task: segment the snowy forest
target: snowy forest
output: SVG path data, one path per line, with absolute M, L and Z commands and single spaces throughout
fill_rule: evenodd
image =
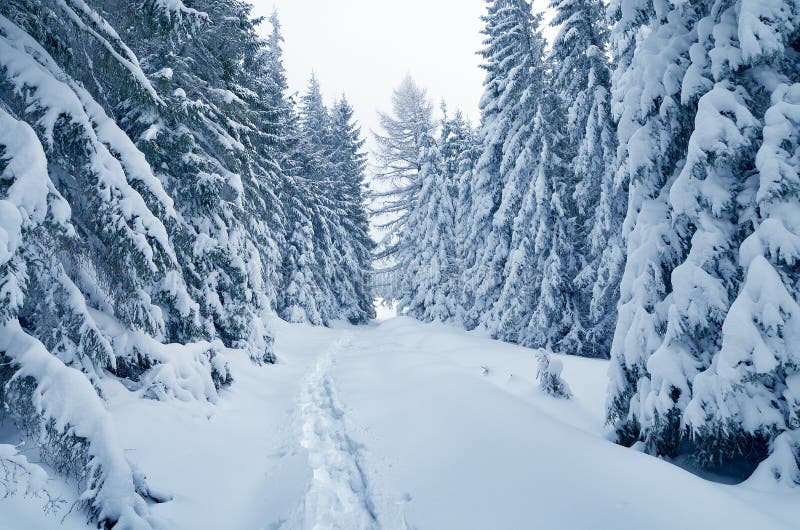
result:
M 599 0 L 554 0 L 552 24 L 560 28 L 550 47 L 544 39 L 542 18 L 526 0 L 488 2 L 482 56 L 486 73 L 479 126 L 474 130 L 458 113 L 435 122 L 424 91 L 407 79 L 394 94 L 394 114 L 382 116 L 387 136 L 378 138 L 385 169 L 379 176 L 392 181 L 379 212 L 389 215 L 377 255 L 393 265 L 380 271 L 387 296 L 398 301 L 400 311 L 420 320 L 454 322 L 469 329 L 481 328 L 495 338 L 533 348 L 611 359 L 607 419 L 621 445 L 639 445 L 653 455 L 693 455 L 703 466 L 754 465 L 768 458 L 764 471 L 780 482 L 797 485 L 800 441 L 800 321 L 798 261 L 800 248 L 800 5 L 795 2 L 677 1 L 615 0 L 607 7 Z
M 370 452 L 410 451 L 406 438 L 436 428 L 433 418 L 401 428 L 403 417 L 452 398 L 456 404 L 530 425 L 517 439 L 565 440 L 593 464 L 563 481 L 610 485 L 621 469 L 638 469 L 627 498 L 661 487 L 674 489 L 674 502 L 614 515 L 615 500 L 599 501 L 598 514 L 540 516 L 540 528 L 641 528 L 646 521 L 663 528 L 790 528 L 797 524 L 800 469 L 800 4 L 797 0 L 571 0 L 486 0 L 480 51 L 485 78 L 478 120 L 437 101 L 410 75 L 399 83 L 373 137 L 362 129 L 345 94 L 329 105 L 316 75 L 298 95 L 288 85 L 280 14 L 261 19 L 244 0 L 2 0 L 0 15 L 0 528 L 168 528 L 532 528 L 537 524 L 498 503 L 489 522 L 458 522 L 418 499 L 426 489 L 382 465 Z M 233 506 L 252 493 L 237 471 L 237 444 L 281 461 L 265 472 L 263 499 L 240 520 L 221 507 L 186 504 L 189 492 L 213 489 L 215 502 Z M 557 448 L 520 445 L 520 458 L 555 476 L 561 472 L 540 461 Z M 220 458 L 220 476 L 178 477 L 191 465 Z M 697 507 L 669 512 L 704 499 L 731 519 L 733 526 L 699 515 Z M 395 307 L 399 318 L 376 323 L 376 305 Z M 508 478 L 508 488 L 523 496 L 539 489 Z M 493 395 L 496 387 L 536 413 Z M 187 465 L 173 469 L 167 461 L 184 452 Z M 756 494 L 720 490 L 744 482 Z M 445 373 L 438 356 L 447 353 L 456 367 Z M 196 519 L 206 509 L 225 518 Z M 455 434 L 462 420 L 447 413 Z M 612 454 L 608 471 L 595 465 Z

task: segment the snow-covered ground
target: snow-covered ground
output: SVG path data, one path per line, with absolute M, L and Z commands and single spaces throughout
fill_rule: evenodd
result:
M 535 388 L 536 362 L 531 351 L 444 326 L 423 324 L 404 318 L 391 318 L 368 326 L 325 329 L 274 322 L 280 364 L 255 368 L 245 356 L 231 359 L 235 382 L 217 404 L 137 399 L 120 384 L 106 383 L 104 390 L 130 460 L 147 475 L 151 485 L 171 493 L 174 500 L 152 507 L 168 529 L 207 530 L 335 528 L 348 529 L 591 529 L 797 528 L 800 520 L 800 493 L 759 491 L 751 484 L 735 486 L 712 483 L 663 461 L 612 444 L 602 437 L 606 363 L 565 356 L 564 376 L 575 395 L 571 401 L 555 400 Z M 0 500 L 0 530 L 57 529 L 63 514 L 42 514 L 42 500 L 19 496 Z M 79 513 L 66 516 L 63 529 L 86 528 Z M 68 483 L 51 486 L 66 498 L 75 495 Z

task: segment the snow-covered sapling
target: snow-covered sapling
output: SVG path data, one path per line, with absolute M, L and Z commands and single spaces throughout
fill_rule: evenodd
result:
M 563 368 L 563 364 L 561 360 L 556 358 L 552 358 L 548 352 L 541 350 L 537 353 L 538 372 L 537 377 L 541 389 L 548 394 L 557 398 L 569 399 L 572 395 L 568 385 L 561 376 Z
M 28 461 L 26 457 L 18 452 L 17 448 L 11 445 L 0 444 L 0 497 L 9 497 L 21 493 L 28 495 L 34 495 L 44 488 L 44 484 L 47 479 L 47 474 L 42 468 Z
M 20 494 L 43 498 L 45 502 L 42 508 L 46 514 L 55 512 L 61 509 L 66 502 L 63 498 L 51 494 L 44 485 L 48 478 L 46 471 L 36 464 L 31 462 L 23 455 L 19 453 L 18 448 L 12 445 L 0 444 L 0 499 Z

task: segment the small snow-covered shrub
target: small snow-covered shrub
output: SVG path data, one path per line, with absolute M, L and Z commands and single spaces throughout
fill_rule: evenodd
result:
M 37 389 L 37 382 L 35 378 L 29 377 L 14 377 L 3 384 L 6 390 L 3 403 L 9 413 L 10 418 L 25 437 L 38 442 L 41 460 L 57 471 L 73 478 L 82 484 L 86 481 L 86 465 L 88 458 L 86 451 L 86 440 L 76 437 L 67 429 L 59 428 L 54 420 L 43 415 L 34 404 L 34 399 Z
M 213 346 L 202 343 L 184 345 L 161 345 L 158 362 L 143 375 L 140 380 L 145 390 L 145 396 L 161 400 L 171 397 L 184 401 L 203 400 L 214 402 L 217 396 L 217 391 L 223 386 L 231 383 L 232 379 L 227 362 L 222 354 Z
M 554 397 L 559 398 L 569 399 L 572 395 L 568 385 L 561 376 L 563 368 L 563 364 L 561 360 L 552 358 L 548 352 L 541 350 L 537 354 L 538 371 L 537 376 L 541 390 Z
M 19 454 L 16 447 L 6 444 L 0 444 L 0 492 L 3 497 L 9 497 L 20 493 L 29 494 L 34 493 L 42 488 L 46 479 L 46 474 L 42 468 L 29 462 L 24 455 Z
M 31 496 L 37 496 L 46 491 L 45 484 L 47 473 L 39 466 L 28 461 L 26 457 L 18 452 L 17 447 L 6 444 L 0 444 L 0 498 L 5 498 L 20 494 Z M 48 495 L 49 502 L 45 507 L 46 512 L 52 510 L 63 502 L 59 499 L 54 499 Z

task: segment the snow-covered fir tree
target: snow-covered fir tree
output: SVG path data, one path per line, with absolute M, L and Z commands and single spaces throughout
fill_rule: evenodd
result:
M 574 280 L 581 263 L 579 231 L 575 229 L 577 214 L 572 195 L 575 185 L 574 176 L 567 162 L 573 156 L 562 125 L 566 123 L 561 99 L 553 93 L 545 92 L 540 100 L 532 149 L 536 160 L 532 215 L 523 222 L 518 222 L 518 229 L 531 230 L 529 237 L 533 242 L 534 267 L 531 278 L 533 286 L 532 312 L 527 318 L 527 324 L 519 338 L 521 345 L 580 353 L 585 334 L 581 320 Z
M 553 177 L 563 177 L 564 168 L 559 155 L 553 149 L 552 137 L 547 134 L 557 122 L 548 122 L 548 117 L 558 116 L 558 101 L 551 97 L 545 105 L 543 85 L 539 89 L 536 114 L 533 119 L 532 130 L 521 156 L 517 159 L 509 186 L 513 189 L 511 193 L 504 191 L 504 196 L 509 197 L 519 192 L 521 203 L 516 207 L 511 233 L 509 258 L 505 265 L 503 283 L 497 300 L 490 314 L 485 317 L 486 324 L 495 336 L 502 339 L 538 347 L 550 346 L 550 332 L 545 329 L 553 313 L 548 310 L 546 317 L 543 311 L 546 304 L 555 303 L 561 294 L 549 291 L 545 274 L 545 265 L 553 243 L 553 230 L 557 212 L 551 209 L 559 204 L 561 195 L 556 196 L 553 191 L 557 184 Z M 565 276 L 559 272 L 552 280 L 560 284 Z M 538 306 L 537 321 L 531 320 Z M 546 290 L 545 299 L 541 298 L 543 286 Z
M 616 65 L 612 81 L 612 110 L 618 123 L 617 182 L 628 187 L 628 206 L 622 234 L 626 243 L 626 264 L 620 287 L 617 323 L 612 344 L 608 406 L 608 420 L 615 430 L 621 443 L 632 444 L 652 426 L 652 418 L 645 409 L 650 387 L 649 358 L 662 345 L 672 287 L 671 272 L 685 255 L 684 242 L 674 227 L 668 202 L 670 187 L 682 165 L 693 118 L 692 108 L 681 104 L 681 81 L 689 65 L 689 51 L 696 38 L 694 28 L 698 17 L 695 5 L 685 4 L 675 7 L 660 3 L 657 11 L 647 2 L 624 0 L 611 5 L 611 14 L 616 20 L 611 37 Z
M 580 231 L 574 234 L 574 250 L 579 257 L 581 270 L 576 280 L 575 317 L 583 323 L 565 347 L 565 351 L 596 357 L 608 356 L 616 315 L 619 285 L 624 264 L 624 252 L 620 235 L 625 209 L 625 191 L 614 180 L 613 162 L 616 151 L 616 133 L 610 110 L 610 69 L 607 56 L 608 34 L 603 3 L 597 0 L 555 0 L 550 6 L 556 13 L 550 24 L 560 28 L 549 53 L 554 69 L 551 89 L 560 97 L 566 110 L 566 141 L 575 155 L 567 162 L 575 180 L 573 200 L 576 208 L 575 221 Z
M 314 259 L 308 262 L 315 281 L 308 285 L 313 288 L 316 310 L 322 322 L 343 318 L 355 323 L 363 322 L 374 316 L 371 289 L 368 284 L 372 243 L 369 238 L 364 199 L 365 158 L 361 150 L 363 146 L 358 126 L 353 119 L 353 110 L 343 96 L 331 112 L 324 103 L 320 85 L 316 77 L 312 76 L 307 92 L 302 96 L 298 115 L 299 137 L 295 159 L 299 164 L 295 169 L 300 173 L 294 178 L 299 196 L 294 208 L 306 211 L 305 217 L 312 222 L 311 240 L 305 247 L 314 251 Z
M 170 362 L 160 341 L 200 335 L 198 306 L 189 295 L 167 227 L 177 217 L 172 202 L 133 141 L 70 73 L 86 67 L 85 76 L 108 77 L 107 98 L 134 97 L 145 107 L 161 100 L 132 53 L 101 18 L 96 32 L 83 31 L 84 17 L 98 16 L 87 5 L 4 3 L 0 17 L 0 110 L 4 123 L 2 149 L 4 233 L 8 235 L 4 260 L 3 363 L 3 405 L 20 429 L 42 445 L 41 455 L 57 470 L 73 473 L 86 490 L 83 501 L 88 512 L 99 522 L 149 529 L 151 521 L 145 499 L 146 485 L 136 478 L 115 438 L 109 416 L 91 383 L 107 370 L 140 383 L 143 389 L 180 392 L 186 389 L 166 387 Z M 215 394 L 210 365 L 214 349 L 210 344 L 197 348 L 195 364 L 198 398 L 211 400 Z M 88 52 L 106 44 L 119 52 L 95 63 L 83 53 L 66 63 L 64 55 L 70 42 Z M 64 45 L 46 50 L 39 42 Z M 164 364 L 163 370 L 146 371 L 155 364 Z M 224 361 L 215 364 L 225 372 Z M 71 66 L 68 72 L 59 63 Z
M 449 160 L 454 173 L 454 184 L 456 188 L 455 199 L 455 229 L 454 233 L 459 277 L 459 287 L 456 302 L 457 313 L 455 317 L 455 322 L 465 324 L 467 309 L 470 305 L 470 297 L 463 287 L 464 273 L 468 264 L 473 264 L 480 249 L 473 241 L 466 238 L 468 234 L 466 228 L 470 226 L 474 218 L 475 196 L 473 192 L 474 176 L 478 161 L 482 153 L 482 143 L 479 139 L 477 129 L 470 126 L 469 129 L 463 129 L 463 134 L 459 135 L 460 139 L 458 153 L 455 158 L 448 153 L 444 156 Z
M 283 56 L 284 40 L 281 23 L 276 10 L 269 18 L 270 33 L 258 59 L 260 68 L 263 73 L 260 77 L 262 85 L 259 93 L 265 104 L 266 118 L 271 122 L 269 126 L 264 131 L 272 136 L 274 155 L 285 175 L 295 175 L 301 172 L 297 169 L 300 134 L 295 102 L 290 94 Z
M 305 93 L 300 97 L 299 106 L 299 123 L 303 145 L 301 149 L 304 160 L 303 174 L 306 178 L 320 181 L 324 181 L 328 179 L 332 170 L 329 166 L 330 162 L 331 126 L 329 111 L 324 102 L 320 84 L 316 75 L 312 75 Z
M 536 98 L 541 91 L 545 42 L 538 30 L 542 15 L 534 15 L 527 0 L 497 0 L 487 2 L 487 13 L 484 17 L 484 48 L 481 52 L 486 77 L 481 105 L 481 122 L 479 130 L 482 152 L 472 172 L 471 190 L 472 218 L 469 224 L 460 228 L 459 240 L 475 247 L 475 252 L 467 251 L 467 261 L 463 264 L 462 299 L 465 326 L 470 329 L 487 323 L 489 314 L 498 298 L 506 276 L 505 270 L 512 238 L 512 225 L 530 181 L 523 173 L 528 167 L 518 167 L 517 162 L 531 133 L 536 107 Z M 512 337 L 513 333 L 496 317 L 489 325 L 490 331 L 499 336 Z
M 334 105 L 331 115 L 331 152 L 333 195 L 336 201 L 340 232 L 338 240 L 346 245 L 341 248 L 340 283 L 348 287 L 340 294 L 340 304 L 344 309 L 343 317 L 352 322 L 364 322 L 375 317 L 375 312 L 372 288 L 372 252 L 375 246 L 369 232 L 369 218 L 366 206 L 367 185 L 366 180 L 367 156 L 364 151 L 365 141 L 361 135 L 361 129 L 354 117 L 354 110 L 343 94 Z
M 270 118 L 257 94 L 264 83 L 262 72 L 257 69 L 263 47 L 249 18 L 250 6 L 234 1 L 194 4 L 195 11 L 174 10 L 157 3 L 152 5 L 153 13 L 121 13 L 116 25 L 129 29 L 131 46 L 153 72 L 162 98 L 170 103 L 162 114 L 145 114 L 131 122 L 131 132 L 175 199 L 182 223 L 177 247 L 185 267 L 191 292 L 200 304 L 205 327 L 221 337 L 227 346 L 240 347 L 246 344 L 254 358 L 268 360 L 272 358 L 269 333 L 264 329 L 263 318 L 276 297 L 278 250 L 283 231 L 275 193 L 280 180 L 268 130 Z
M 298 148 L 301 164 L 296 181 L 299 200 L 305 208 L 307 218 L 312 224 L 311 240 L 308 247 L 314 251 L 313 259 L 309 259 L 307 264 L 314 280 L 309 286 L 311 292 L 316 299 L 316 307 L 322 321 L 326 323 L 335 318 L 337 303 L 335 299 L 334 270 L 336 266 L 330 225 L 328 220 L 320 217 L 325 197 L 332 189 L 331 136 L 331 127 L 329 111 L 324 103 L 319 80 L 312 74 L 307 90 L 301 97 L 299 103 L 298 121 L 300 136 Z
M 795 156 L 791 88 L 796 81 L 796 53 L 791 47 L 797 31 L 798 8 L 765 4 L 746 8 L 737 2 L 705 2 L 690 5 L 670 6 L 652 14 L 647 36 L 636 41 L 629 69 L 615 78 L 620 112 L 620 152 L 625 154 L 624 139 L 629 137 L 627 151 L 644 163 L 636 166 L 639 174 L 654 162 L 676 161 L 669 175 L 664 172 L 655 202 L 639 192 L 639 176 L 630 173 L 631 204 L 640 206 L 628 237 L 628 257 L 612 361 L 612 390 L 609 413 L 622 442 L 643 441 L 649 451 L 673 456 L 688 450 L 705 465 L 720 465 L 736 461 L 752 466 L 774 451 L 760 472 L 784 483 L 797 482 L 796 404 L 791 381 L 796 360 L 781 345 L 791 336 L 796 294 L 792 290 L 792 217 L 785 208 L 793 192 L 790 160 Z M 659 140 L 642 143 L 625 118 L 645 94 L 659 94 L 652 68 L 670 47 L 661 80 L 662 101 L 671 103 L 673 120 L 665 122 L 670 113 L 663 108 L 646 138 Z M 638 69 L 637 77 L 650 83 L 646 91 L 627 81 L 628 73 Z M 643 293 L 641 284 L 652 287 Z
M 739 459 L 758 463 L 771 449 L 774 453 L 761 471 L 786 484 L 800 484 L 798 469 L 800 396 L 796 383 L 800 358 L 791 345 L 798 330 L 797 252 L 798 216 L 798 136 L 800 92 L 796 37 L 800 26 L 800 5 L 767 3 L 750 6 L 737 2 L 710 2 L 707 16 L 698 24 L 698 43 L 693 51 L 691 77 L 684 97 L 699 97 L 695 129 L 690 142 L 686 166 L 673 189 L 671 199 L 677 214 L 688 217 L 694 230 L 689 257 L 676 271 L 676 288 L 687 294 L 675 304 L 674 317 L 689 327 L 693 368 L 704 372 L 685 370 L 678 382 L 664 375 L 662 379 L 673 387 L 690 386 L 683 422 L 690 427 L 702 463 L 717 465 Z M 708 309 L 704 312 L 684 310 L 687 306 Z
M 752 140 L 758 129 L 758 122 L 748 109 L 742 96 L 722 84 L 715 87 L 699 99 L 684 164 L 670 189 L 669 204 L 672 210 L 673 224 L 688 248 L 682 262 L 671 271 L 672 294 L 668 301 L 666 326 L 663 342 L 648 362 L 651 382 L 649 392 L 641 395 L 648 421 L 644 426 L 644 438 L 651 451 L 673 455 L 679 451 L 683 428 L 683 413 L 691 397 L 694 377 L 710 365 L 712 354 L 719 349 L 721 325 L 730 306 L 731 292 L 741 280 L 735 253 L 741 229 L 739 197 L 742 193 L 751 167 L 748 151 L 753 149 Z M 710 84 L 706 79 L 696 79 L 702 68 L 698 61 L 705 62 L 700 51 L 704 46 L 701 21 L 698 25 L 698 43 L 692 46 L 691 67 L 684 78 L 682 97 L 685 104 L 694 103 L 698 93 L 704 93 Z
M 404 226 L 404 237 L 415 244 L 413 250 L 400 253 L 398 272 L 400 292 L 404 294 L 398 301 L 398 311 L 424 321 L 450 321 L 457 315 L 459 268 L 455 236 L 456 213 L 455 208 L 456 193 L 455 186 L 459 168 L 459 152 L 464 143 L 467 126 L 459 113 L 450 119 L 443 104 L 443 116 L 438 140 L 428 136 L 423 137 L 420 157 L 419 190 Z
M 307 322 L 318 325 L 324 322 L 318 307 L 317 292 L 314 288 L 316 267 L 316 255 L 314 247 L 314 231 L 312 223 L 308 217 L 306 208 L 299 198 L 299 188 L 286 186 L 292 198 L 290 203 L 285 206 L 285 212 L 287 216 L 287 224 L 291 231 L 288 235 L 283 265 L 284 282 L 278 309 L 282 318 L 293 323 Z

